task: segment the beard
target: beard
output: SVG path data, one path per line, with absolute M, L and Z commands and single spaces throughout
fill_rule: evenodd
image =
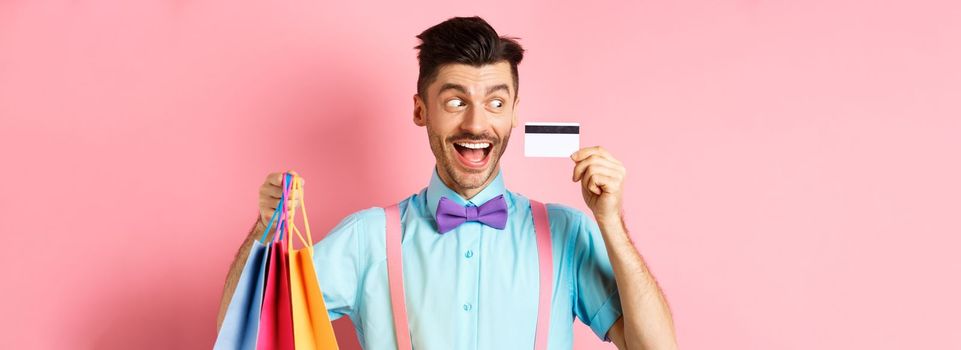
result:
M 509 134 L 502 139 L 485 132 L 484 134 L 478 135 L 462 133 L 443 139 L 438 135 L 429 133 L 430 144 L 437 163 L 439 172 L 452 182 L 452 189 L 458 192 L 477 189 L 487 184 L 495 174 L 501 157 L 506 149 L 510 136 Z M 491 144 L 489 154 L 490 159 L 485 167 L 481 169 L 472 169 L 464 167 L 457 158 L 457 150 L 453 145 L 453 141 L 487 142 Z

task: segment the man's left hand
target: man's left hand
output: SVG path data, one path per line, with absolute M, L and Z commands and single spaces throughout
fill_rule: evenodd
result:
M 626 170 L 622 163 L 616 159 L 606 150 L 599 146 L 583 148 L 572 154 L 571 158 L 575 163 L 572 180 L 575 182 L 580 181 L 584 200 L 593 213 L 597 221 L 608 220 L 620 220 L 622 213 L 622 192 L 624 180 L 626 176 Z

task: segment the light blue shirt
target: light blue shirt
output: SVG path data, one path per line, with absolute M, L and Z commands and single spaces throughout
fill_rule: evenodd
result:
M 477 349 L 533 349 L 538 305 L 539 273 L 535 234 L 529 200 L 520 194 L 506 190 L 501 173 L 474 198 L 466 200 L 443 183 L 435 169 L 428 187 L 400 202 L 404 283 L 409 323 L 413 348 L 420 350 Z M 315 245 L 314 262 L 331 320 L 347 315 L 351 318 L 361 345 L 366 349 L 396 349 L 387 275 L 385 239 L 385 215 L 381 208 L 374 207 L 353 213 L 340 222 L 326 237 Z M 573 340 L 572 324 L 575 316 L 590 328 L 602 340 L 622 312 L 619 296 L 603 238 L 595 221 L 577 209 L 557 204 L 547 204 L 552 234 L 554 283 L 548 349 L 571 349 Z M 444 234 L 438 232 L 434 217 L 439 199 L 444 196 L 462 205 L 478 206 L 502 193 L 508 204 L 508 221 L 505 229 L 499 230 L 477 222 L 467 222 Z

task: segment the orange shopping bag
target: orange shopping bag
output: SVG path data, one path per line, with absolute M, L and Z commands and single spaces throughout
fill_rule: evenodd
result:
M 295 178 L 292 184 L 294 190 L 300 194 L 301 202 L 301 212 L 306 233 L 306 239 L 291 219 L 290 227 L 303 244 L 303 248 L 299 250 L 293 250 L 293 235 L 288 239 L 287 248 L 289 255 L 290 288 L 295 348 L 299 350 L 304 349 L 338 349 L 337 342 L 317 278 L 313 262 L 313 244 L 305 207 L 302 182 Z

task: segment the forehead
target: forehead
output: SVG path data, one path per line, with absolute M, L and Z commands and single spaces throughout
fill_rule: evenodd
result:
M 446 84 L 453 84 L 462 86 L 471 94 L 484 94 L 489 87 L 507 84 L 513 96 L 513 82 L 510 64 L 505 61 L 479 66 L 473 66 L 465 64 L 450 64 L 442 66 L 438 71 L 436 78 L 428 89 L 434 94 L 437 94 L 440 87 Z

